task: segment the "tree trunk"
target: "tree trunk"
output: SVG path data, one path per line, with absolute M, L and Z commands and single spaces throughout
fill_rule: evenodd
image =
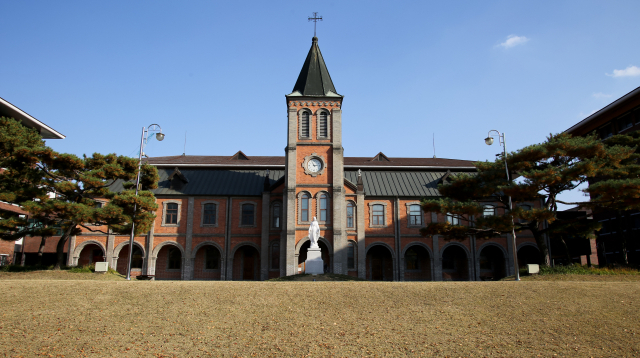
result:
M 54 270 L 59 270 L 65 265 L 64 260 L 64 246 L 68 239 L 69 235 L 65 232 L 58 242 L 56 249 L 57 259 L 56 263 L 54 267 Z
M 531 230 L 533 234 L 540 253 L 540 262 L 544 265 L 550 267 L 551 263 L 549 249 L 547 245 L 545 240 L 544 235 L 537 230 Z
M 622 262 L 626 267 L 628 264 L 627 246 L 626 237 L 626 233 L 623 229 L 623 222 L 622 224 L 623 217 L 622 213 L 618 210 L 616 217 L 616 226 L 617 236 L 620 240 L 621 250 Z
M 42 259 L 47 237 L 43 236 L 41 237 L 41 241 L 38 252 L 37 265 L 40 266 L 42 265 Z

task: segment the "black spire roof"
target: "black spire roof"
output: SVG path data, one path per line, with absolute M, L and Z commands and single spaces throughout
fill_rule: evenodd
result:
M 296 92 L 303 96 L 338 96 L 328 71 L 320 50 L 318 44 L 318 38 L 313 36 L 312 44 L 301 71 L 292 92 L 293 95 Z

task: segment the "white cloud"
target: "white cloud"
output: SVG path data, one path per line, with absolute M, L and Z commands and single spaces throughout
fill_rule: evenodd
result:
M 599 110 L 592 110 L 590 113 L 586 114 L 582 112 L 579 113 L 578 118 L 583 119 L 590 116 L 591 115 L 597 112 Z
M 614 77 L 626 77 L 639 76 L 640 74 L 640 68 L 635 66 L 629 66 L 625 69 L 621 70 L 616 70 L 614 69 L 612 74 L 606 74 L 606 75 Z
M 529 39 L 523 36 L 509 35 L 506 40 L 505 42 L 499 44 L 499 47 L 500 46 L 506 49 L 519 45 L 526 43 Z
M 600 99 L 606 99 L 612 97 L 612 95 L 611 94 L 607 94 L 600 92 L 596 93 L 594 93 L 591 95 L 595 98 Z

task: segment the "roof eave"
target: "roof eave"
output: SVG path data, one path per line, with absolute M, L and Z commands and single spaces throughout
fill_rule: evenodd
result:
M 639 86 L 601 109 L 579 122 L 563 132 L 565 133 L 572 134 L 572 132 L 585 125 L 591 122 L 596 120 L 602 116 L 606 115 L 611 110 L 615 109 L 620 103 L 625 101 L 636 95 L 640 94 L 640 86 Z
M 11 103 L 0 97 L 0 105 L 2 105 L 9 109 L 10 112 L 13 112 L 14 118 L 21 121 L 25 125 L 31 128 L 37 129 L 38 131 L 44 139 L 63 139 L 67 137 L 62 134 L 38 120 Z

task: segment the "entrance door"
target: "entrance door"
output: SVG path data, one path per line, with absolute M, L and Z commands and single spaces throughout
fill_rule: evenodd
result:
M 253 250 L 244 249 L 244 253 L 243 276 L 243 280 L 254 280 L 254 259 Z
M 382 281 L 383 279 L 383 258 L 379 256 L 373 256 L 371 262 L 372 267 L 371 269 L 372 275 L 371 279 L 375 281 L 379 281 L 378 280 Z

